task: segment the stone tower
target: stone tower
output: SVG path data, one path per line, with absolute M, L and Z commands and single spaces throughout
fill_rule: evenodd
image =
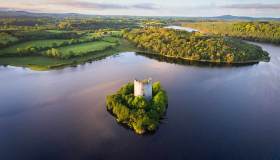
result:
M 150 77 L 149 79 L 141 80 L 134 80 L 134 96 L 142 96 L 147 100 L 151 100 L 152 98 L 152 80 Z

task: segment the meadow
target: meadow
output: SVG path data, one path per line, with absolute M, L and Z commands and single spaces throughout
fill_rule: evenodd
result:
M 81 55 L 80 56 L 76 56 L 69 58 L 49 57 L 42 54 L 39 54 L 27 56 L 9 56 L 1 57 L 0 60 L 0 65 L 4 65 L 5 66 L 9 65 L 13 66 L 24 67 L 29 68 L 33 70 L 39 70 L 41 71 L 57 69 L 63 68 L 67 66 L 74 66 L 85 63 L 105 58 L 112 55 L 122 52 L 127 51 L 134 51 L 135 49 L 134 45 L 133 45 L 129 42 L 128 41 L 123 39 L 119 39 L 118 46 L 113 43 L 105 42 L 101 41 L 97 42 L 92 42 L 92 44 L 97 43 L 93 45 L 96 46 L 100 48 L 105 46 L 105 44 L 108 45 L 115 45 L 112 48 L 103 50 L 98 50 L 88 46 L 90 44 L 84 45 L 85 44 L 74 45 L 77 47 L 84 50 L 86 49 L 91 51 L 90 53 Z M 68 46 L 67 49 L 73 48 L 73 46 Z M 67 47 L 62 47 L 65 48 Z M 92 50 L 94 49 L 95 51 Z
M 66 42 L 68 42 L 71 40 L 54 39 L 49 39 L 45 40 L 37 40 L 25 42 L 19 43 L 8 47 L 1 50 L 0 51 L 0 55 L 15 54 L 17 54 L 19 48 L 20 49 L 24 49 L 28 47 L 33 47 L 44 49 L 56 46 L 59 46 Z
M 57 48 L 58 53 L 58 57 L 64 58 L 68 58 L 78 56 L 83 56 L 83 55 L 98 51 L 102 51 L 111 47 L 116 46 L 116 43 L 112 43 L 104 41 L 97 41 L 93 42 L 90 42 L 78 44 L 66 46 L 64 47 Z M 49 50 L 45 52 L 48 53 L 46 52 L 51 51 Z
M 7 44 L 13 43 L 18 41 L 18 38 L 13 36 L 9 34 L 4 32 L 0 32 L 0 47 L 1 45 L 5 46 L 3 45 L 9 45 Z

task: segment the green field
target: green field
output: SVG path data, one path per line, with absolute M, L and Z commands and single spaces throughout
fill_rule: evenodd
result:
M 16 54 L 17 52 L 17 48 L 19 48 L 23 49 L 27 47 L 32 47 L 43 48 L 52 47 L 55 42 L 57 44 L 55 45 L 60 45 L 65 42 L 67 42 L 70 40 L 53 39 L 49 39 L 51 40 L 37 40 L 25 42 L 14 45 L 0 50 L 0 55 L 11 54 Z
M 8 65 L 29 68 L 33 70 L 47 71 L 45 70 L 57 69 L 62 68 L 68 66 L 72 66 L 84 63 L 88 61 L 93 60 L 111 55 L 112 54 L 104 53 L 99 53 L 101 54 L 91 55 L 90 55 L 86 57 L 69 59 L 60 59 L 42 56 L 37 56 L 17 57 L 4 57 L 0 58 L 0 64 L 3 65 Z
M 101 35 L 97 33 L 88 33 L 84 35 L 79 39 L 82 40 L 91 40 L 95 38 L 101 37 Z
M 68 33 L 70 31 L 58 30 L 46 30 L 47 32 L 54 33 Z
M 122 32 L 120 31 L 111 31 L 111 35 L 116 36 L 121 36 L 122 34 Z
M 117 44 L 103 41 L 97 41 L 95 42 L 90 42 L 78 44 L 68 46 L 57 48 L 58 52 L 59 50 L 60 57 L 66 58 L 68 57 L 77 56 L 81 56 L 92 52 L 101 51 L 106 49 L 110 47 L 117 46 L 115 45 Z
M 102 39 L 102 40 L 107 42 L 114 43 L 118 43 L 119 39 L 119 38 L 108 36 L 103 38 Z
M 21 67 L 25 67 L 29 68 L 33 70 L 47 70 L 58 69 L 63 68 L 69 66 L 73 66 L 96 60 L 98 60 L 106 57 L 112 55 L 122 52 L 127 51 L 134 51 L 136 50 L 134 46 L 130 42 L 121 39 L 120 41 L 120 45 L 116 46 L 111 49 L 106 50 L 102 51 L 97 51 L 91 54 L 88 54 L 81 57 L 76 57 L 68 59 L 53 58 L 40 55 L 36 56 L 16 57 L 0 57 L 0 65 L 8 65 Z
M 91 61 L 98 60 L 117 53 L 125 51 L 134 51 L 135 49 L 133 45 L 126 40 L 110 36 L 111 35 L 120 34 L 119 30 L 115 32 L 103 31 L 71 31 L 57 30 L 33 30 L 29 31 L 19 30 L 14 32 L 13 36 L 7 33 L 1 33 L 0 42 L 9 42 L 7 48 L 3 43 L 0 50 L 0 65 L 7 65 L 25 67 L 35 70 L 47 70 L 63 68 L 67 66 L 73 66 Z M 20 40 L 20 43 L 14 43 Z
M 6 45 L 10 43 L 17 42 L 18 40 L 19 39 L 9 34 L 5 33 L 0 33 L 0 45 Z

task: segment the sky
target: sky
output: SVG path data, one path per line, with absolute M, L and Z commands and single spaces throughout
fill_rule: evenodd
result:
M 280 17 L 280 0 L 0 0 L 0 9 L 9 9 L 35 12 L 54 13 L 79 13 L 86 14 L 109 15 L 126 15 L 149 16 L 183 16 L 188 17 L 211 16 L 228 15 L 262 17 Z

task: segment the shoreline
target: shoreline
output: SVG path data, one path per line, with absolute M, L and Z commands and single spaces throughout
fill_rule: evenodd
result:
M 218 62 L 214 61 L 204 60 L 194 60 L 186 58 L 180 57 L 171 56 L 163 55 L 151 52 L 143 51 L 138 51 L 137 53 L 145 55 L 151 55 L 161 57 L 174 59 L 172 60 L 183 60 L 189 62 L 195 62 L 203 64 L 208 64 L 225 65 L 249 65 L 258 64 L 260 62 L 268 62 L 271 60 L 264 61 L 266 60 L 254 60 L 243 62 L 234 62 L 230 63 L 223 61 Z

